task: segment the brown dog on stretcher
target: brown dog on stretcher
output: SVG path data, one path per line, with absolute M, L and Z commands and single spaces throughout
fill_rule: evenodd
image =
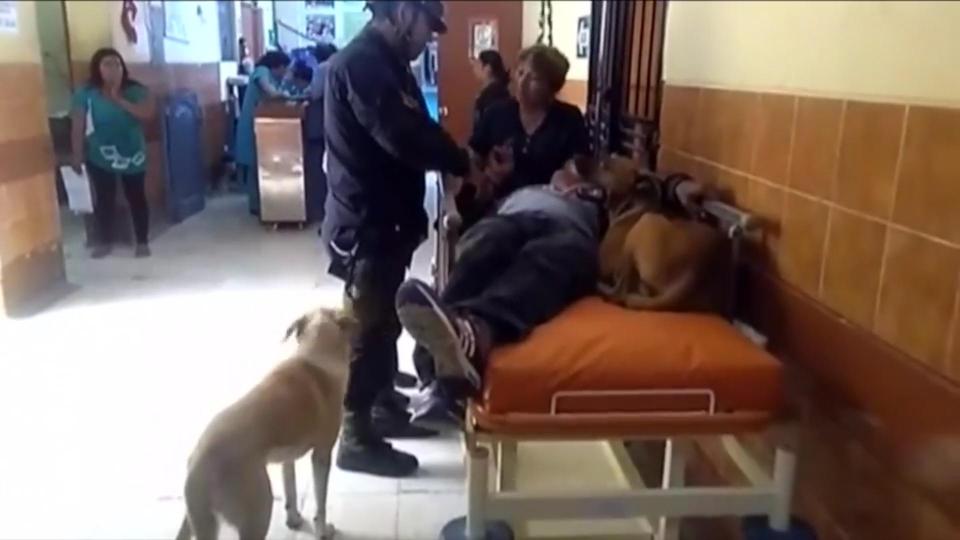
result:
M 727 252 L 725 239 L 714 227 L 702 221 L 701 216 L 690 214 L 691 204 L 684 208 L 668 208 L 664 203 L 663 190 L 674 188 L 679 182 L 666 181 L 650 174 L 639 174 L 633 161 L 619 155 L 604 159 L 596 172 L 599 181 L 607 189 L 610 226 L 600 245 L 601 294 L 610 301 L 631 309 L 666 311 L 719 311 L 722 302 L 721 275 L 727 267 L 724 256 Z M 683 197 L 688 204 L 704 196 L 701 187 L 692 183 L 683 186 Z

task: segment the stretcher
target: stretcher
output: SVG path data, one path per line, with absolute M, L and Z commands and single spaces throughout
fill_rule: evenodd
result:
M 530 520 L 595 520 L 643 518 L 656 540 L 678 540 L 681 518 L 733 516 L 747 518 L 753 529 L 746 538 L 767 539 L 813 538 L 797 532 L 789 517 L 796 465 L 794 428 L 782 421 L 782 364 L 720 316 L 630 311 L 590 297 L 573 305 L 519 343 L 495 350 L 487 367 L 483 392 L 468 405 L 464 437 L 467 466 L 467 515 L 445 525 L 440 539 L 498 540 L 521 535 Z M 638 481 L 626 488 L 569 492 L 519 490 L 517 485 L 518 445 L 526 441 L 606 441 L 617 446 L 628 440 L 664 440 L 665 455 L 661 485 L 650 489 Z M 684 471 L 694 438 L 718 437 L 750 485 L 730 487 L 684 486 Z M 440 180 L 436 191 L 437 234 L 432 272 L 437 287 L 447 283 L 460 223 L 449 185 Z M 735 265 L 741 237 L 755 225 L 751 216 L 727 205 L 710 201 L 705 207 L 732 242 Z M 760 432 L 774 432 L 777 446 L 771 475 L 739 443 L 736 436 Z

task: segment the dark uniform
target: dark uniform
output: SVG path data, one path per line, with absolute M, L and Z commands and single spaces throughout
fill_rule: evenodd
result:
M 329 192 L 322 232 L 331 256 L 330 273 L 345 282 L 345 302 L 351 306 L 360 324 L 360 331 L 352 344 L 351 371 L 345 401 L 346 417 L 338 462 L 342 468 L 385 474 L 396 472 L 390 468 L 344 463 L 344 450 L 354 446 L 387 454 L 393 452 L 369 427 L 369 414 L 378 395 L 391 388 L 398 361 L 396 342 L 402 330 L 395 311 L 395 296 L 416 248 L 427 238 L 427 216 L 424 208 L 425 171 L 432 170 L 463 176 L 469 171 L 469 155 L 429 116 L 424 99 L 407 62 L 376 30 L 368 26 L 346 47 L 329 61 L 324 102 L 324 130 L 327 143 Z

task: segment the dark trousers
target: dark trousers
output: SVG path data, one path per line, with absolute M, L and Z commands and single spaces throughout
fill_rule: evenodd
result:
M 324 209 L 327 193 L 327 179 L 323 167 L 323 159 L 325 151 L 325 142 L 323 138 L 309 139 L 304 136 L 303 145 L 303 152 L 306 206 L 308 221 L 315 222 L 321 222 L 324 217 Z
M 537 326 L 548 321 L 572 303 L 595 290 L 598 276 L 597 241 L 573 230 L 570 226 L 530 214 L 487 217 L 475 224 L 458 243 L 456 261 L 447 285 L 442 293 L 442 299 L 456 311 L 473 316 L 489 326 L 494 346 L 519 341 Z M 432 377 L 433 368 L 427 352 L 419 347 L 413 354 L 418 373 L 429 382 Z
M 409 250 L 384 245 L 381 249 L 371 249 L 369 253 L 359 253 L 349 265 L 345 282 L 345 304 L 357 319 L 360 329 L 351 342 L 351 357 L 350 372 L 344 404 L 347 411 L 358 413 L 368 413 L 381 393 L 392 387 L 393 378 L 398 368 L 397 341 L 401 334 L 401 325 L 396 314 L 395 301 L 397 290 L 404 279 L 412 254 Z
M 149 235 L 149 211 L 145 191 L 145 173 L 127 174 L 121 174 L 106 170 L 91 164 L 87 162 L 86 167 L 94 191 L 94 213 L 98 228 L 101 243 L 108 244 L 113 241 L 114 224 L 117 184 L 122 184 L 125 196 L 132 215 L 135 237 L 138 244 L 147 244 Z

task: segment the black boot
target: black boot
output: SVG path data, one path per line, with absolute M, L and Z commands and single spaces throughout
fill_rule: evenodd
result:
M 374 406 L 372 412 L 372 422 L 374 430 L 380 437 L 388 439 L 417 439 L 437 436 L 436 432 L 417 426 L 412 425 L 410 415 L 406 410 L 410 399 L 391 388 L 383 393 Z
M 420 466 L 418 460 L 412 455 L 396 450 L 375 432 L 370 415 L 345 411 L 343 421 L 337 458 L 337 466 L 342 470 L 396 478 L 412 476 Z

